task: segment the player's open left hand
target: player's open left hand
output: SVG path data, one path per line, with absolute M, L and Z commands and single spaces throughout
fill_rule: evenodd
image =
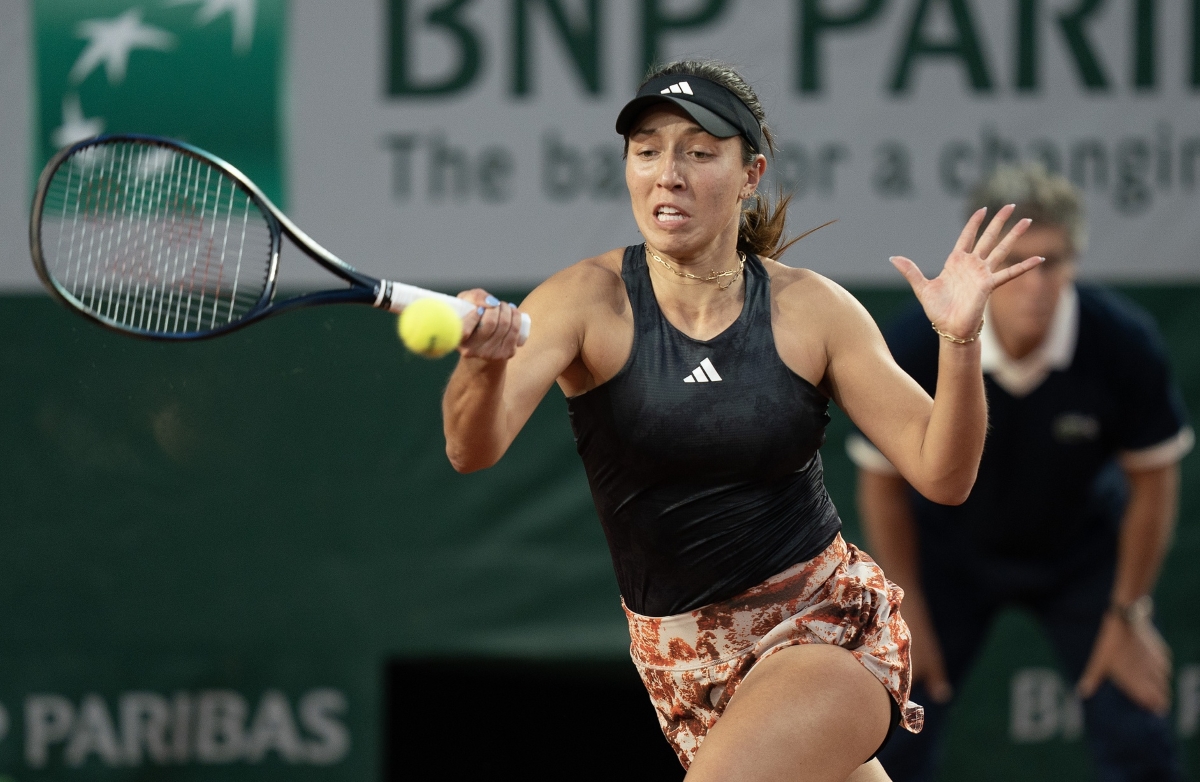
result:
M 1014 241 L 1026 231 L 1032 222 L 1027 219 L 1021 220 L 1001 239 L 1000 233 L 1016 207 L 1009 205 L 999 210 L 981 236 L 979 230 L 986 215 L 986 209 L 981 209 L 971 216 L 959 237 L 940 274 L 932 280 L 926 279 L 915 263 L 908 258 L 897 256 L 890 260 L 910 284 L 930 321 L 942 332 L 967 339 L 975 335 L 981 323 L 987 299 L 993 290 L 1043 262 L 1044 258 L 1032 257 L 1011 266 L 1004 263 Z
M 521 314 L 515 305 L 501 301 L 481 288 L 458 293 L 458 298 L 464 299 L 476 305 L 476 309 L 463 317 L 463 337 L 458 349 L 461 356 L 492 361 L 503 361 L 514 357 L 519 342 L 521 322 Z

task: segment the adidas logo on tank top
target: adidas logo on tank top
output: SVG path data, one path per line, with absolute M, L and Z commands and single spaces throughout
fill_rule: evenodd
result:
M 684 378 L 683 382 L 688 383 L 696 383 L 721 382 L 722 379 L 710 359 L 707 357 L 701 361 L 699 366 L 694 369 L 692 373 Z

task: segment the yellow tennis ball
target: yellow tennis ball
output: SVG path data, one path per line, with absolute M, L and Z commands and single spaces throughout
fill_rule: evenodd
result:
M 443 301 L 435 299 L 420 299 L 405 307 L 398 319 L 398 333 L 405 346 L 414 353 L 430 358 L 439 358 L 454 350 L 460 343 L 463 325 L 461 319 L 452 306 Z

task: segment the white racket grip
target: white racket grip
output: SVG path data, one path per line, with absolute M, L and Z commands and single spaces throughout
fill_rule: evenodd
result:
M 451 306 L 460 317 L 464 317 L 477 307 L 466 300 L 415 286 L 389 281 L 380 281 L 376 306 L 383 307 L 398 314 L 408 305 L 419 299 L 435 299 L 443 301 Z M 521 321 L 518 344 L 523 345 L 528 338 L 531 326 L 531 320 L 529 314 L 521 313 Z

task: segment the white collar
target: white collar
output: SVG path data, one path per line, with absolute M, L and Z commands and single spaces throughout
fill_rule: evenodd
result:
M 1042 343 L 1023 359 L 1015 360 L 1006 354 L 991 325 L 992 319 L 989 305 L 981 335 L 981 361 L 983 372 L 989 374 L 998 385 L 1014 397 L 1023 397 L 1032 392 L 1054 371 L 1068 369 L 1073 359 L 1078 338 L 1079 320 L 1079 306 L 1078 295 L 1074 284 L 1067 284 L 1063 289 L 1057 302 L 1053 319 L 1046 337 Z

